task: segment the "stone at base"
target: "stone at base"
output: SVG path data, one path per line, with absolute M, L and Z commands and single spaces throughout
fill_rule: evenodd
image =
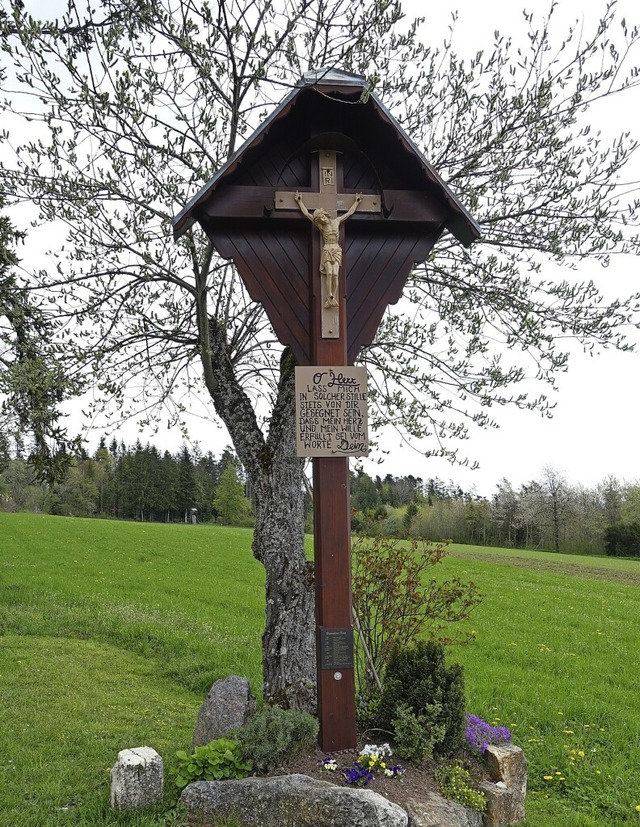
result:
M 527 780 L 526 773 L 526 761 L 523 751 L 514 745 L 489 746 L 486 751 L 487 767 L 493 782 L 483 782 L 478 786 L 487 797 L 487 806 L 484 818 L 484 827 L 508 827 L 525 819 L 525 801 Z
M 521 748 L 509 745 L 505 747 L 488 747 L 487 764 L 493 781 L 482 782 L 479 786 L 487 797 L 487 808 L 484 814 L 465 807 L 434 792 L 425 792 L 418 800 L 406 802 L 407 812 L 371 790 L 345 788 L 301 775 L 291 775 L 274 778 L 250 778 L 238 781 L 198 782 L 191 784 L 183 791 L 180 800 L 187 808 L 194 822 L 204 827 L 218 823 L 220 818 L 234 817 L 240 827 L 283 827 L 405 827 L 409 824 L 413 827 L 507 827 L 524 819 L 524 799 L 526 791 L 526 761 Z
M 119 751 L 117 762 L 111 770 L 111 807 L 118 810 L 133 809 L 154 805 L 162 803 L 164 775 L 162 757 L 153 749 L 146 746 Z
M 426 792 L 419 801 L 409 800 L 406 805 L 407 812 L 409 816 L 411 827 L 483 827 L 483 813 L 465 807 L 454 801 L 448 800 L 436 793 Z
M 225 736 L 232 730 L 241 726 L 251 719 L 256 709 L 256 699 L 251 693 L 249 683 L 245 677 L 231 676 L 213 684 L 199 712 L 197 724 L 193 739 L 193 747 L 205 745 L 212 741 Z
M 203 825 L 217 823 L 216 819 L 233 817 L 241 827 L 281 827 L 288 824 L 297 827 L 342 827 L 408 827 L 408 818 L 404 810 L 373 791 L 340 787 L 302 775 L 296 774 L 272 778 L 249 778 L 237 781 L 199 781 L 186 786 L 179 801 L 186 806 L 190 815 Z

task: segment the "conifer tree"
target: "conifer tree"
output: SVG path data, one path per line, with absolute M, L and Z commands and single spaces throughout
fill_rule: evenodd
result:
M 235 524 L 248 513 L 249 505 L 244 495 L 244 489 L 238 478 L 234 464 L 228 463 L 221 474 L 214 498 L 213 505 L 218 517 L 218 521 L 225 525 L 231 525 Z

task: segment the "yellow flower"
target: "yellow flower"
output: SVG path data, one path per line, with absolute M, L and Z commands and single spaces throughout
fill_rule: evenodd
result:
M 546 780 L 549 781 L 549 780 L 553 780 L 553 776 L 551 775 L 546 775 L 542 777 Z
M 636 804 L 635 810 L 639 812 L 640 812 L 640 804 L 638 804 L 637 806 Z

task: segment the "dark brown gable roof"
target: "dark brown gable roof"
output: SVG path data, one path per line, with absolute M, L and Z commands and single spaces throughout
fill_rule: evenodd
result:
M 293 202 L 293 192 L 316 193 L 319 185 L 319 152 L 335 150 L 338 191 L 349 205 L 358 192 L 379 202 L 377 211 L 356 211 L 344 226 L 344 281 L 341 288 L 346 302 L 346 359 L 352 364 L 362 347 L 371 344 L 387 306 L 398 301 L 413 266 L 424 261 L 442 233 L 447 229 L 465 246 L 480 238 L 480 228 L 374 94 L 370 94 L 363 78 L 336 69 L 311 71 L 173 220 L 176 240 L 198 221 L 221 257 L 234 262 L 253 301 L 262 303 L 280 342 L 291 347 L 299 364 L 312 364 L 315 357 L 311 330 L 317 328 L 319 263 L 312 267 L 313 247 L 318 241 L 310 224 Z
M 428 192 L 432 200 L 439 202 L 447 210 L 444 225 L 465 247 L 480 238 L 482 230 L 375 94 L 369 91 L 364 77 L 333 68 L 310 71 L 304 75 L 297 87 L 291 91 L 246 142 L 228 160 L 188 203 L 173 220 L 174 238 L 178 239 L 197 221 L 199 212 L 214 196 L 219 187 L 236 179 L 241 166 L 251 163 L 257 153 L 270 150 L 275 132 L 280 137 L 285 133 L 293 112 L 310 95 L 317 97 L 324 96 L 352 104 L 353 113 L 345 118 L 342 130 L 324 133 L 321 140 L 324 148 L 341 149 L 350 143 L 365 155 L 384 156 L 390 168 L 397 164 L 404 169 L 403 177 L 409 176 L 414 190 Z M 304 142 L 307 149 L 312 150 L 311 141 Z M 332 140 L 335 146 L 326 146 Z

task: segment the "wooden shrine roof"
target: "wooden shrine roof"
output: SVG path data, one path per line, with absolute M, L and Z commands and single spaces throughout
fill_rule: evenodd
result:
M 329 68 L 309 71 L 249 138 L 190 200 L 173 220 L 174 238 L 178 239 L 196 222 L 199 208 L 210 199 L 218 188 L 237 171 L 247 155 L 251 155 L 265 143 L 274 125 L 287 118 L 300 95 L 309 90 L 356 103 L 364 91 L 367 102 L 357 107 L 361 111 L 365 109 L 379 122 L 378 126 L 387 126 L 392 130 L 397 143 L 394 148 L 415 160 L 413 165 L 419 177 L 413 181 L 415 189 L 428 188 L 433 195 L 440 198 L 448 206 L 450 214 L 444 225 L 463 245 L 468 246 L 481 237 L 481 228 L 383 104 L 374 92 L 369 92 L 365 77 L 341 70 Z M 350 139 L 358 144 L 368 131 L 363 128 L 359 134 L 349 136 L 333 134 L 335 148 L 339 149 L 341 142 Z
M 293 201 L 293 192 L 310 195 L 318 189 L 318 154 L 324 151 L 336 152 L 339 191 L 347 210 L 357 192 L 372 198 L 379 205 L 374 212 L 355 212 L 346 223 L 344 246 L 347 358 L 352 364 L 361 347 L 371 344 L 387 305 L 397 302 L 414 264 L 424 261 L 445 229 L 467 247 L 481 236 L 479 226 L 378 99 L 368 91 L 364 78 L 337 69 L 310 71 L 254 133 L 174 218 L 174 236 L 176 240 L 198 221 L 222 257 L 233 260 L 253 300 L 262 303 L 281 343 L 291 345 L 299 365 L 314 363 L 310 332 L 317 297 L 310 279 L 312 228 Z

